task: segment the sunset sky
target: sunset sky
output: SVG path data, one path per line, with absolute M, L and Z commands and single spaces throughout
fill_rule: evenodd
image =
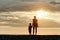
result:
M 3 13 L 4 16 L 5 14 L 6 13 L 14 15 L 12 16 L 17 16 L 18 19 L 19 17 L 20 22 L 23 22 L 21 24 L 25 23 L 24 24 L 26 23 L 24 22 L 29 22 L 27 23 L 32 22 L 33 16 L 37 16 L 37 18 L 40 22 L 40 19 L 43 19 L 43 21 L 46 20 L 50 21 L 48 20 L 52 21 L 50 20 L 55 21 L 52 23 L 56 22 L 54 23 L 60 24 L 60 11 L 59 13 L 60 9 L 60 5 L 58 4 L 56 5 L 50 4 L 50 2 L 55 1 L 56 2 L 60 1 L 60 0 L 0 0 L 0 9 L 1 13 Z M 10 11 L 8 12 L 3 12 L 5 11 Z M 58 10 L 59 10 L 59 11 L 58 12 Z M 0 15 L 1 15 L 2 14 L 0 14 Z M 27 20 L 26 21 L 26 19 L 27 19 Z
M 49 7 L 46 9 L 51 9 L 49 10 L 55 9 L 53 10 L 57 9 L 55 10 L 60 10 L 59 8 L 60 6 L 58 4 L 57 6 L 52 4 L 50 4 L 50 2 L 55 1 L 55 2 L 59 2 L 60 0 L 0 0 L 0 11 L 26 11 L 37 10 L 42 7 L 44 8 Z
M 29 23 L 32 23 L 32 20 L 34 16 L 36 16 L 38 21 L 38 27 L 39 25 L 38 30 L 38 34 L 42 34 L 40 35 L 47 34 L 58 34 L 56 35 L 60 34 L 59 30 L 60 32 L 60 4 L 54 4 L 50 2 L 53 2 L 60 3 L 60 0 L 0 0 L 0 34 L 28 34 L 28 28 L 27 30 Z

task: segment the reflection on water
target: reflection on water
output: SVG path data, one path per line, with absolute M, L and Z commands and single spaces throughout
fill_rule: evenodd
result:
M 27 27 L 1 27 L 0 30 L 0 34 L 4 34 L 15 35 L 28 35 L 29 34 L 28 31 Z M 38 28 L 37 33 L 37 35 L 60 35 L 60 28 Z
M 34 15 L 38 15 L 35 12 L 2 12 L 2 13 L 0 13 L 0 26 L 22 27 L 21 26 L 26 26 L 27 27 L 28 26 L 28 23 L 32 22 L 32 20 Z M 59 20 L 60 20 L 60 14 L 59 14 L 60 12 L 59 13 L 53 13 L 48 15 L 47 18 L 40 18 L 40 19 L 37 18 L 38 20 L 39 27 L 44 27 L 44 28 L 47 28 L 47 27 L 49 28 L 49 27 L 56 27 L 57 28 L 57 27 L 60 27 L 60 21 Z M 59 14 L 59 15 L 58 15 Z

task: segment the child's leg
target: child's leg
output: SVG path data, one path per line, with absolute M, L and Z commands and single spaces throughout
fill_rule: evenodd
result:
M 31 33 L 28 34 L 31 35 Z
M 31 36 L 31 30 L 30 28 L 29 33 Z

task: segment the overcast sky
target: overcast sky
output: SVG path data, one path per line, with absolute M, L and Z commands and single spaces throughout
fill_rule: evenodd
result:
M 47 4 L 49 7 L 48 3 L 53 0 L 0 0 L 0 11 L 7 11 L 11 10 L 12 11 L 17 11 L 15 10 L 20 11 L 28 11 L 33 10 L 37 8 L 37 9 L 41 7 L 40 6 L 44 5 L 44 7 L 46 2 L 46 6 Z M 56 1 L 57 0 L 55 0 L 55 1 Z M 32 10 L 32 8 L 33 8 L 33 9 Z

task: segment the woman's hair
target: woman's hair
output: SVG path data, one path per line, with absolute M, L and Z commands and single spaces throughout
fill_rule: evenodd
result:
M 34 16 L 34 19 L 36 19 L 36 16 Z

